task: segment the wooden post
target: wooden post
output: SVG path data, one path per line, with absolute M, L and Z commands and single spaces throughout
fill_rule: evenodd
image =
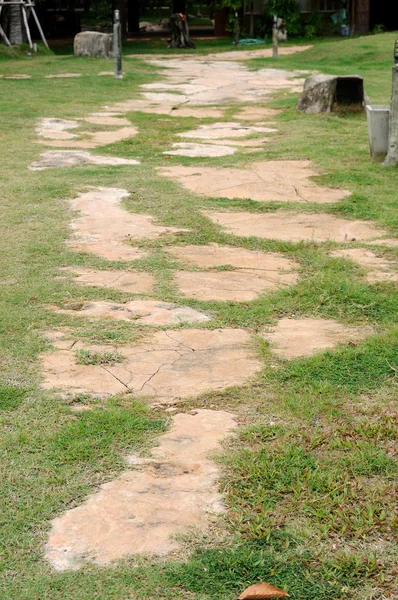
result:
M 43 42 L 46 48 L 49 50 L 49 47 L 45 37 L 44 34 L 43 30 L 41 26 L 38 18 L 33 4 L 27 6 L 31 6 L 32 13 L 37 27 Z
M 272 48 L 273 52 L 272 54 L 272 58 L 276 60 L 278 59 L 278 34 L 277 19 L 277 15 L 274 15 L 273 27 L 272 34 Z
M 113 38 L 114 65 L 115 67 L 115 79 L 123 79 L 122 66 L 122 56 L 121 35 L 121 31 L 120 14 L 119 10 L 115 10 L 114 13 Z
M 236 10 L 235 14 L 234 33 L 234 39 L 235 47 L 238 47 L 239 45 L 240 29 L 238 12 Z
M 21 3 L 22 15 L 28 41 L 30 49 L 33 50 L 33 46 L 27 17 L 25 4 L 22 1 Z
M 398 166 L 398 64 L 394 64 L 392 71 L 392 91 L 389 122 L 389 138 L 388 153 L 383 165 L 386 166 Z

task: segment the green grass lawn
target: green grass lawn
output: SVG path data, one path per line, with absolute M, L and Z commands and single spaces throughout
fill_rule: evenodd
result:
M 380 600 L 398 598 L 397 493 L 398 292 L 396 283 L 366 284 L 362 270 L 350 261 L 328 256 L 336 244 L 288 243 L 227 235 L 198 213 L 202 209 L 230 207 L 259 213 L 290 208 L 298 211 L 327 212 L 348 218 L 370 220 L 398 238 L 398 171 L 370 161 L 365 116 L 361 114 L 304 115 L 295 111 L 296 95 L 280 93 L 266 105 L 285 109 L 276 119 L 278 132 L 265 149 L 266 159 L 311 159 L 323 169 L 320 184 L 348 188 L 353 194 L 336 205 L 285 205 L 200 197 L 159 176 L 155 167 L 174 164 L 236 166 L 264 159 L 264 154 L 237 154 L 220 159 L 165 158 L 162 152 L 171 146 L 176 134 L 196 126 L 198 120 L 137 113 L 126 115 L 139 129 L 138 136 L 94 152 L 140 159 L 140 167 L 89 167 L 31 172 L 26 168 L 46 147 L 36 143 L 35 124 L 39 117 L 79 118 L 116 101 L 138 96 L 140 84 L 159 79 L 154 68 L 138 58 L 124 60 L 125 79 L 119 81 L 96 74 L 113 68 L 110 62 L 70 56 L 67 49 L 57 48 L 57 54 L 43 53 L 34 58 L 1 50 L 0 74 L 29 73 L 31 80 L 0 80 L 2 158 L 0 185 L 0 424 L 0 598 L 10 600 L 151 600 L 232 600 L 245 586 L 262 579 L 288 589 L 293 600 Z M 90 565 L 78 572 L 54 573 L 42 557 L 50 520 L 67 509 L 79 505 L 88 493 L 126 468 L 123 454 L 149 450 L 169 422 L 166 411 L 150 409 L 128 396 L 93 402 L 94 410 L 75 414 L 64 400 L 40 389 L 39 355 L 47 346 L 41 333 L 51 327 L 69 326 L 77 337 L 98 343 L 128 343 L 141 333 L 140 327 L 120 322 L 91 323 L 46 311 L 45 306 L 70 299 L 127 301 L 131 297 L 122 291 L 83 287 L 56 278 L 62 266 L 125 268 L 126 263 L 111 263 L 91 255 L 73 253 L 66 245 L 71 217 L 67 199 L 90 184 L 125 188 L 132 194 L 124 205 L 131 211 L 155 215 L 162 224 L 190 228 L 179 240 L 196 244 L 219 242 L 247 248 L 277 251 L 301 263 L 301 277 L 296 286 L 265 295 L 250 303 L 182 301 L 212 314 L 214 318 L 206 327 L 249 327 L 256 333 L 283 316 L 315 316 L 374 327 L 374 336 L 356 346 L 342 346 L 307 359 L 285 361 L 272 356 L 266 343 L 259 341 L 257 350 L 264 368 L 250 386 L 212 394 L 181 404 L 182 411 L 195 407 L 220 407 L 236 412 L 242 424 L 237 438 L 230 441 L 219 458 L 228 511 L 209 536 L 186 538 L 184 554 L 174 560 L 131 558 L 106 569 Z M 278 59 L 278 68 L 364 75 L 366 91 L 374 103 L 388 104 L 391 90 L 392 51 L 396 33 L 354 39 L 316 42 L 310 51 Z M 155 274 L 158 299 L 183 301 L 170 282 L 175 264 L 163 250 L 164 241 L 152 240 L 139 243 L 152 251 L 134 267 Z M 127 43 L 125 53 L 167 52 L 165 41 Z M 198 52 L 232 49 L 231 40 L 198 42 Z M 80 79 L 45 79 L 43 75 L 64 72 L 82 72 Z M 257 59 L 248 62 L 251 69 L 275 67 L 273 60 Z M 398 260 L 398 248 L 383 247 L 377 253 Z M 82 362 L 101 360 L 97 356 L 81 355 Z M 232 105 L 224 116 L 227 122 L 235 114 Z

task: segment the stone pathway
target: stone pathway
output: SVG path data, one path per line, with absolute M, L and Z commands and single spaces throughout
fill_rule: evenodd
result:
M 208 458 L 209 453 L 219 450 L 221 441 L 236 428 L 237 424 L 230 413 L 222 411 L 197 410 L 190 414 L 176 415 L 168 432 L 159 438 L 159 446 L 152 451 L 152 458 L 145 459 L 135 456 L 126 457 L 131 468 L 114 481 L 105 484 L 81 506 L 73 509 L 53 521 L 51 534 L 46 546 L 46 557 L 57 571 L 76 570 L 87 560 L 103 565 L 131 554 L 156 554 L 164 555 L 179 549 L 180 545 L 175 538 L 176 534 L 198 528 L 205 530 L 214 517 L 224 510 L 221 494 L 217 492 L 218 467 Z
M 85 393 L 101 399 L 116 394 L 130 394 L 157 407 L 179 404 L 207 393 L 249 384 L 264 365 L 255 353 L 254 330 L 239 328 L 213 328 L 217 311 L 164 302 L 156 294 L 156 278 L 136 265 L 125 265 L 123 270 L 68 267 L 61 269 L 59 277 L 70 279 L 73 284 L 113 290 L 127 295 L 118 302 L 107 300 L 82 301 L 73 299 L 47 308 L 67 316 L 104 322 L 124 321 L 142 337 L 127 345 L 95 345 L 79 340 L 72 327 L 47 332 L 48 350 L 41 355 L 44 388 L 73 398 Z M 114 481 L 105 484 L 81 505 L 54 519 L 45 552 L 50 564 L 57 570 L 77 569 L 87 561 L 103 565 L 132 554 L 166 554 L 181 548 L 175 535 L 189 533 L 196 527 L 205 530 L 224 508 L 217 487 L 218 470 L 207 454 L 220 448 L 221 441 L 237 426 L 234 415 L 214 409 L 175 414 L 170 430 L 160 438 L 151 458 L 126 457 L 130 468 Z M 85 150 L 138 134 L 125 115 L 135 111 L 180 117 L 209 118 L 216 120 L 181 133 L 165 155 L 210 158 L 261 149 L 277 128 L 263 120 L 275 117 L 280 112 L 255 104 L 270 97 L 275 90 L 301 91 L 304 73 L 270 69 L 251 71 L 238 61 L 269 54 L 269 49 L 242 53 L 235 52 L 206 56 L 173 58 L 149 57 L 148 62 L 160 70 L 164 80 L 142 86 L 141 97 L 119 102 L 77 120 L 43 119 L 36 130 L 41 142 L 61 149 L 46 152 L 29 167 L 34 170 L 85 165 L 137 164 L 136 160 L 93 155 Z M 152 215 L 128 212 L 122 205 L 129 192 L 117 187 L 90 187 L 68 201 L 73 215 L 69 248 L 110 261 L 133 261 L 149 257 L 151 251 L 137 247 L 138 240 L 165 239 L 164 255 L 172 261 L 171 282 L 180 298 L 204 302 L 251 302 L 258 296 L 297 283 L 300 264 L 283 254 L 217 244 L 198 245 L 184 244 L 184 235 L 197 233 L 155 222 Z M 337 203 L 351 192 L 317 185 L 311 178 L 321 173 L 309 160 L 255 161 L 245 167 L 175 166 L 159 169 L 160 175 L 171 178 L 198 195 L 227 199 L 246 198 L 259 202 Z M 287 211 L 262 213 L 206 210 L 201 214 L 230 235 L 293 242 L 333 242 L 346 244 L 330 255 L 351 259 L 369 268 L 368 276 L 395 280 L 395 266 L 367 250 L 346 247 L 358 241 L 388 245 L 387 234 L 369 222 L 351 221 L 328 214 Z M 329 349 L 340 343 L 357 343 L 374 333 L 370 327 L 350 327 L 329 319 L 281 319 L 266 331 L 260 331 L 277 358 L 289 361 Z M 237 106 L 235 119 L 227 123 L 219 121 L 230 104 Z M 80 129 L 82 124 L 117 129 L 85 132 Z M 149 299 L 131 299 L 131 294 L 145 294 Z M 305 50 L 284 48 L 285 52 Z

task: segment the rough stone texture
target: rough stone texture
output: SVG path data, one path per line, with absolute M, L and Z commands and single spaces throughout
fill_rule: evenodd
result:
M 80 139 L 64 141 L 52 138 L 53 139 L 40 142 L 49 146 L 68 148 L 77 148 L 88 149 L 109 144 L 116 143 L 137 135 L 138 131 L 136 127 L 130 126 L 111 131 L 80 132 L 80 136 L 88 136 L 88 139 Z
M 133 392 L 138 396 L 154 396 L 157 402 L 164 404 L 172 404 L 181 399 L 232 386 L 244 385 L 260 368 L 260 362 L 253 357 L 250 345 L 250 333 L 241 329 L 219 329 L 215 330 L 195 329 L 157 331 L 148 339 L 130 347 L 92 346 L 53 337 L 52 342 L 57 349 L 52 352 L 46 352 L 41 357 L 43 366 L 44 388 L 62 390 L 74 394 L 89 393 L 101 398 L 120 393 Z M 76 351 L 81 349 L 102 352 L 117 350 L 124 360 L 113 365 L 82 365 L 76 363 Z
M 397 266 L 394 262 L 378 256 L 369 250 L 361 248 L 354 248 L 350 249 L 344 249 L 332 252 L 330 256 L 350 259 L 369 270 L 364 278 L 370 283 L 375 283 L 383 281 L 398 281 L 398 273 Z
M 152 216 L 146 215 L 129 213 L 120 206 L 120 201 L 129 195 L 127 191 L 122 189 L 98 187 L 81 194 L 76 198 L 70 200 L 71 208 L 80 214 L 74 218 L 71 226 L 75 234 L 74 238 L 68 244 L 76 250 L 95 254 L 109 260 L 134 260 L 142 257 L 144 253 L 125 242 L 130 238 L 137 238 L 137 239 L 158 237 L 163 234 L 175 233 L 182 230 L 174 227 L 166 227 L 152 224 Z
M 383 166 L 391 166 L 396 167 L 398 164 L 398 65 L 394 64 L 392 71 L 392 91 L 390 107 L 389 122 L 389 131 L 388 152 Z
M 88 56 L 96 58 L 111 58 L 113 55 L 113 35 L 104 33 L 96 32 L 86 31 L 77 34 L 74 39 L 74 54 L 77 56 Z
M 316 242 L 332 241 L 341 242 L 360 240 L 369 240 L 384 233 L 370 223 L 362 221 L 349 221 L 326 214 L 313 214 L 286 212 L 259 214 L 244 212 L 228 212 L 202 211 L 203 214 L 232 234 L 245 237 L 257 237 L 267 239 L 273 239 L 297 243 L 301 241 Z
M 248 50 L 237 50 L 196 56 L 196 60 L 208 62 L 209 60 L 214 61 L 241 61 L 250 60 L 254 58 L 272 58 L 272 49 L 266 48 L 260 48 L 262 49 Z M 305 46 L 288 46 L 279 48 L 279 55 L 289 55 L 305 51 L 313 47 L 310 44 Z M 126 58 L 140 58 L 146 60 L 153 60 L 153 54 L 133 54 L 131 55 L 127 55 Z M 190 61 L 195 59 L 195 55 L 188 54 L 186 55 L 179 55 L 182 62 Z M 157 59 L 170 59 L 170 55 L 157 55 Z
M 132 468 L 113 481 L 104 484 L 80 506 L 69 511 L 52 521 L 52 528 L 46 548 L 46 556 L 53 568 L 59 571 L 70 569 L 76 570 L 86 561 L 104 565 L 131 554 L 151 554 L 164 555 L 179 549 L 180 545 L 175 539 L 176 534 L 187 533 L 193 526 L 205 531 L 210 521 L 225 510 L 217 488 L 218 468 L 209 458 L 209 454 L 220 449 L 220 443 L 237 425 L 232 414 L 222 411 L 197 410 L 194 414 L 175 414 L 171 429 L 159 438 L 159 446 L 153 449 L 152 458 L 145 459 L 135 456 L 126 457 Z
M 57 313 L 66 314 L 72 314 L 90 319 L 111 319 L 134 322 L 147 325 L 171 325 L 183 323 L 200 323 L 209 321 L 211 319 L 206 315 L 189 307 L 153 300 L 137 300 L 125 304 L 121 304 L 103 301 L 86 301 L 78 303 L 73 302 L 63 304 L 61 308 L 54 306 L 49 308 Z
M 177 166 L 160 169 L 161 174 L 177 179 L 188 189 L 198 194 L 215 197 L 230 198 L 248 198 L 259 201 L 298 202 L 329 203 L 338 201 L 350 194 L 347 190 L 324 188 L 316 185 L 308 178 L 319 174 L 313 168 L 313 164 L 309 161 L 266 161 L 253 163 L 245 169 L 206 167 L 189 167 Z
M 89 286 L 116 289 L 129 293 L 142 294 L 152 293 L 154 285 L 154 276 L 148 273 L 117 270 L 100 270 L 71 267 L 60 269 L 65 272 L 69 272 L 77 275 L 73 282 L 84 285 Z
M 197 143 L 173 143 L 173 148 L 176 149 L 163 152 L 163 154 L 172 155 L 192 157 L 217 157 L 231 155 L 236 152 L 236 148 L 228 146 L 222 145 L 196 144 Z
M 44 118 L 40 119 L 39 123 L 35 130 L 37 135 L 47 139 L 56 140 L 68 140 L 76 137 L 76 135 L 67 131 L 71 129 L 77 129 L 79 125 L 78 121 L 55 118 Z
M 60 74 L 50 74 L 45 76 L 46 78 L 55 79 L 73 78 L 77 78 L 82 76 L 82 73 L 62 73 Z
M 206 144 L 225 145 L 236 147 L 249 148 L 259 148 L 263 149 L 264 145 L 269 142 L 271 138 L 264 137 L 252 139 L 224 139 L 220 140 L 212 139 L 206 140 Z
M 299 98 L 296 108 L 301 111 L 310 114 L 316 114 L 326 112 L 331 112 L 335 103 L 345 105 L 347 109 L 351 108 L 349 104 L 363 106 L 364 102 L 363 77 L 357 76 L 344 76 L 328 75 L 318 74 L 310 77 L 306 80 L 303 91 Z
M 122 165 L 135 165 L 140 164 L 138 160 L 121 158 L 110 156 L 96 156 L 88 152 L 73 150 L 53 150 L 41 154 L 41 159 L 32 163 L 28 168 L 33 171 L 43 170 L 51 168 L 67 168 L 89 164 L 117 166 Z
M 298 268 L 298 264 L 276 253 L 266 253 L 239 248 L 211 245 L 209 246 L 194 246 L 174 247 L 169 250 L 176 258 L 185 263 L 205 268 L 211 268 L 229 265 L 233 266 L 236 270 L 203 272 L 193 271 L 178 271 L 175 275 L 174 280 L 181 293 L 185 296 L 202 300 L 235 301 L 250 301 L 257 297 L 262 291 L 274 289 L 281 286 L 294 284 L 297 280 L 297 274 L 291 271 Z
M 398 247 L 398 239 L 388 238 L 384 238 L 382 239 L 372 240 L 371 244 L 377 245 L 394 247 Z
M 273 353 L 289 360 L 310 355 L 331 348 L 339 343 L 348 343 L 352 341 L 362 340 L 374 333 L 372 328 L 368 326 L 356 327 L 342 324 L 332 320 L 324 319 L 314 319 L 308 318 L 296 319 L 282 318 L 270 332 L 264 334 L 266 338 L 271 344 L 271 349 Z
M 179 137 L 186 138 L 193 138 L 206 140 L 211 139 L 221 140 L 227 138 L 235 138 L 246 137 L 255 133 L 270 133 L 278 131 L 274 128 L 242 125 L 239 123 L 230 122 L 222 123 L 221 122 L 208 125 L 202 125 L 197 129 L 178 134 Z

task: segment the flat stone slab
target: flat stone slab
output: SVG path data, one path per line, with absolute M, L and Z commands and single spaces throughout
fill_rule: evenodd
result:
M 63 73 L 59 74 L 51 74 L 44 76 L 47 78 L 53 79 L 54 78 L 58 79 L 59 78 L 74 78 L 81 77 L 82 75 L 82 73 Z
M 171 110 L 170 115 L 174 117 L 183 117 L 206 118 L 218 118 L 223 117 L 224 113 L 222 109 L 210 107 L 186 107 L 182 106 Z
M 266 290 L 272 290 L 285 285 L 293 285 L 297 280 L 297 274 L 291 271 L 299 267 L 298 263 L 290 260 L 279 254 L 248 250 L 243 248 L 238 248 L 214 245 L 207 246 L 191 246 L 173 247 L 168 250 L 175 257 L 182 262 L 204 268 L 212 268 L 230 265 L 236 270 L 189 271 L 177 271 L 174 277 L 174 282 L 184 296 L 201 300 L 236 301 L 250 301 Z
M 258 133 L 269 133 L 276 132 L 276 129 L 262 126 L 251 126 L 241 125 L 240 123 L 229 122 L 225 123 L 216 123 L 208 125 L 200 125 L 197 129 L 177 134 L 181 138 L 212 139 L 221 140 L 227 138 L 237 138 L 246 137 Z
M 326 319 L 313 319 L 309 318 L 295 319 L 283 318 L 268 332 L 264 334 L 265 338 L 270 342 L 272 352 L 281 357 L 289 360 L 312 355 L 318 352 L 331 348 L 340 343 L 347 343 L 354 341 L 362 340 L 374 333 L 373 329 L 368 326 L 361 326 L 357 327 L 339 323 L 337 321 Z
M 361 248 L 352 248 L 330 252 L 331 256 L 345 258 L 352 260 L 357 263 L 368 271 L 364 279 L 370 283 L 374 283 L 386 281 L 398 282 L 398 272 L 396 263 L 392 261 L 378 256 L 373 252 L 369 250 Z
M 233 415 L 223 411 L 197 410 L 190 414 L 178 414 L 174 416 L 170 430 L 159 438 L 159 446 L 153 449 L 152 458 L 126 457 L 131 467 L 115 480 L 104 484 L 81 505 L 68 511 L 62 516 L 53 520 L 49 539 L 45 548 L 45 557 L 56 571 L 78 570 L 86 561 L 106 565 L 114 560 L 134 554 L 148 554 L 165 555 L 182 547 L 175 538 L 177 534 L 187 533 L 194 527 L 205 532 L 211 522 L 225 510 L 218 488 L 219 469 L 209 458 L 210 453 L 219 451 L 222 440 L 238 426 Z
M 241 109 L 235 116 L 238 121 L 243 120 L 252 121 L 259 120 L 265 118 L 273 117 L 281 113 L 283 111 L 279 110 L 265 107 L 252 106 L 248 106 Z
M 244 49 L 216 53 L 212 53 L 205 55 L 199 55 L 196 57 L 190 54 L 184 55 L 180 55 L 179 58 L 183 62 L 195 60 L 208 62 L 209 60 L 214 61 L 241 61 L 250 60 L 254 58 L 272 58 L 272 49 L 268 48 L 260 48 L 262 49 L 248 50 L 242 50 Z M 279 55 L 289 55 L 300 52 L 303 52 L 313 47 L 311 45 L 301 46 L 279 46 Z M 130 55 L 126 55 L 126 58 L 138 58 L 150 61 L 154 59 L 154 54 L 132 54 Z M 157 59 L 170 59 L 170 55 L 165 54 L 163 55 L 156 55 Z
M 140 324 L 151 325 L 171 325 L 183 323 L 200 323 L 209 321 L 210 317 L 205 314 L 188 307 L 178 305 L 154 300 L 138 300 L 123 304 L 103 301 L 67 302 L 60 307 L 56 306 L 49 307 L 54 311 L 63 314 L 71 314 L 91 319 L 112 319 L 126 321 L 132 321 Z
M 98 187 L 69 200 L 72 210 L 77 211 L 78 215 L 73 220 L 71 226 L 75 236 L 69 241 L 69 245 L 76 251 L 91 253 L 109 260 L 135 260 L 144 256 L 144 252 L 128 244 L 129 239 L 155 238 L 165 234 L 172 234 L 183 230 L 173 227 L 166 227 L 152 224 L 153 216 L 130 213 L 123 209 L 120 203 L 122 199 L 128 197 L 129 193 L 125 189 Z
M 44 138 L 54 140 L 68 140 L 76 137 L 76 134 L 70 133 L 69 129 L 76 129 L 79 127 L 79 123 L 74 120 L 69 120 L 57 118 L 42 118 L 39 122 L 35 130 L 37 135 Z
M 264 214 L 245 212 L 228 212 L 202 211 L 203 214 L 230 233 L 238 236 L 249 237 L 257 237 L 265 239 L 273 239 L 297 243 L 302 241 L 311 242 L 323 242 L 328 241 L 343 242 L 359 240 L 369 240 L 385 233 L 368 222 L 358 220 L 350 221 L 326 214 L 314 214 L 287 212 L 268 213 Z
M 131 126 L 127 127 L 123 127 L 117 130 L 105 131 L 87 132 L 81 131 L 79 136 L 87 136 L 87 139 L 76 139 L 63 141 L 63 139 L 55 138 L 57 139 L 42 140 L 40 143 L 55 147 L 88 149 L 119 142 L 137 135 L 138 131 L 136 127 Z
M 123 117 L 113 116 L 101 116 L 96 115 L 92 116 L 84 117 L 84 121 L 92 124 L 108 126 L 131 126 L 131 122 L 127 119 Z
M 128 293 L 141 294 L 152 293 L 154 286 L 154 276 L 148 273 L 140 272 L 116 270 L 102 270 L 88 269 L 73 267 L 62 268 L 61 271 L 75 274 L 76 276 L 73 282 L 83 285 L 97 287 L 107 288 L 120 290 Z
M 172 147 L 176 149 L 163 152 L 162 154 L 192 157 L 217 157 L 231 155 L 236 152 L 236 148 L 224 145 L 215 145 L 191 143 L 173 143 Z
M 311 161 L 266 161 L 253 163 L 244 169 L 208 167 L 191 167 L 177 166 L 160 169 L 160 173 L 166 176 L 178 179 L 184 187 L 200 195 L 224 198 L 248 198 L 258 201 L 294 202 L 305 203 L 334 203 L 350 195 L 349 191 L 345 190 L 321 187 L 312 182 L 309 178 L 318 175 Z
M 138 160 L 121 158 L 110 156 L 102 156 L 94 155 L 88 152 L 75 150 L 52 150 L 41 154 L 41 159 L 32 163 L 28 168 L 29 170 L 36 171 L 54 168 L 70 168 L 76 166 L 82 166 L 88 164 L 112 166 L 129 165 L 136 165 L 140 164 Z
M 31 79 L 31 75 L 25 74 L 14 74 L 8 75 L 4 74 L 0 74 L 0 79 L 22 80 L 27 79 Z
M 139 397 L 154 396 L 157 403 L 170 404 L 191 396 L 196 397 L 206 392 L 224 389 L 228 387 L 244 385 L 260 369 L 261 364 L 252 354 L 250 333 L 242 329 L 181 329 L 154 332 L 148 339 L 131 346 L 89 346 L 80 342 L 60 339 L 51 335 L 51 340 L 56 349 L 41 356 L 43 369 L 43 388 L 48 389 L 56 389 L 78 395 L 84 393 L 92 394 L 97 397 L 105 397 L 116 394 L 132 392 Z M 116 351 L 123 361 L 114 364 L 78 364 L 78 350 L 89 350 L 98 354 Z

